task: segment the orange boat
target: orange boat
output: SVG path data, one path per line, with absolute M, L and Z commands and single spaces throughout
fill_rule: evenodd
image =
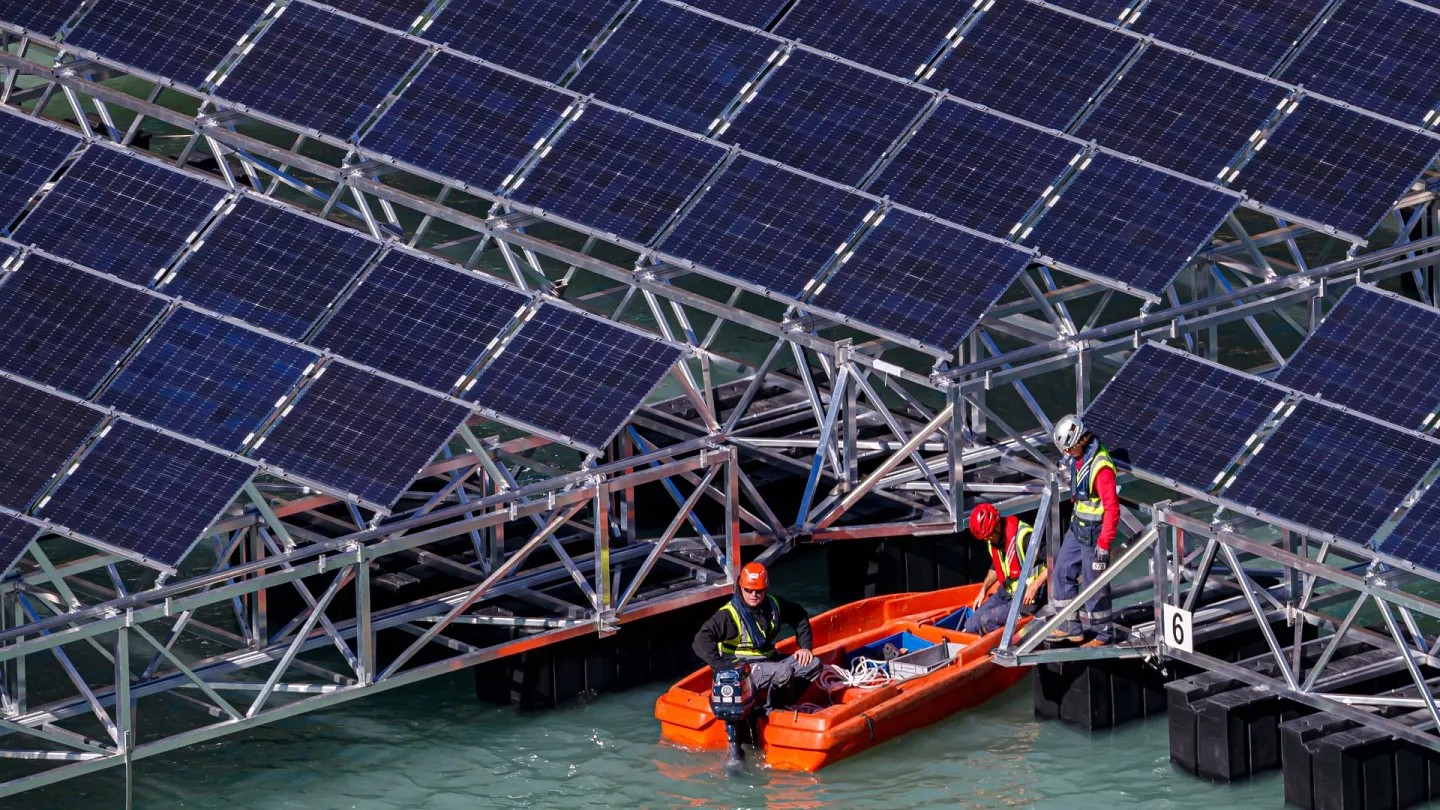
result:
M 817 657 L 846 671 L 856 656 L 882 658 L 881 650 L 904 654 L 890 663 L 912 661 L 908 671 L 914 676 L 877 687 L 843 685 L 829 692 L 813 684 L 796 706 L 824 707 L 810 712 L 789 708 L 774 711 L 757 721 L 758 739 L 763 743 L 767 763 L 774 768 L 811 772 L 883 742 L 985 702 L 1023 678 L 1024 668 L 996 666 L 989 654 L 999 643 L 1003 628 L 981 636 L 958 631 L 960 611 L 974 602 L 978 583 L 939 591 L 874 597 L 841 606 L 811 619 Z M 655 712 L 664 739 L 694 750 L 726 750 L 726 725 L 711 712 L 712 672 L 707 666 L 682 679 L 657 700 Z M 795 640 L 791 637 L 777 646 L 781 653 L 794 652 Z

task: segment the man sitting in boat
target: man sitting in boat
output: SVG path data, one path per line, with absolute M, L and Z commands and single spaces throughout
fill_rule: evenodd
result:
M 1056 447 L 1062 451 L 1069 474 L 1073 515 L 1056 558 L 1055 580 L 1052 584 L 1051 606 L 1058 610 L 1064 608 L 1108 568 L 1112 543 L 1117 535 L 1120 518 L 1116 468 L 1107 449 L 1086 427 L 1078 415 L 1066 415 L 1055 423 L 1053 437 Z M 1051 641 L 1082 642 L 1087 630 L 1094 636 L 1083 646 L 1096 646 L 1110 643 L 1114 636 L 1110 588 L 1107 582 L 1079 609 L 1077 622 L 1074 618 L 1061 624 L 1050 636 Z
M 969 517 L 970 532 L 978 540 L 986 543 L 992 559 L 992 567 L 985 579 L 962 629 L 968 633 L 983 634 L 1004 626 L 1023 570 L 1033 529 L 1030 525 L 1013 516 L 1002 519 L 998 510 L 993 504 L 983 503 L 973 509 Z M 1033 613 L 1039 593 L 1046 581 L 1046 569 L 1042 560 L 1034 567 L 1021 594 L 1021 611 L 1026 615 Z M 989 590 L 998 584 L 993 593 Z
M 751 562 L 743 567 L 737 585 L 737 594 L 700 627 L 692 646 L 697 655 L 715 671 L 734 668 L 739 661 L 747 664 L 752 687 L 756 690 L 774 690 L 788 685 L 798 677 L 807 682 L 815 680 L 823 667 L 812 651 L 813 637 L 807 613 L 803 607 L 782 597 L 767 593 L 769 573 L 761 563 Z M 794 629 L 799 648 L 793 655 L 781 658 L 775 649 L 781 625 L 789 625 Z M 779 697 L 772 691 L 770 706 L 775 707 L 787 705 L 789 694 Z

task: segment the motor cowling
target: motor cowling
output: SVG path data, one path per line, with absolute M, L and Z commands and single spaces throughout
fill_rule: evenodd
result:
M 728 723 L 745 719 L 754 707 L 755 695 L 749 676 L 749 668 L 742 663 L 733 668 L 716 671 L 713 677 L 712 690 L 710 701 L 712 713 L 719 719 Z

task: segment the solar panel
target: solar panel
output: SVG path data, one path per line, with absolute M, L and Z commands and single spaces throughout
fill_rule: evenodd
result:
M 1213 180 L 1240 152 L 1253 132 L 1258 130 L 1288 93 L 1288 89 L 1163 48 L 1153 47 L 1144 52 L 1077 130 L 1077 136 L 1200 179 Z
M 704 132 L 747 83 L 753 81 L 777 49 L 776 42 L 760 34 L 665 3 L 644 3 L 631 12 L 569 86 L 576 91 L 692 131 Z
M 1207 243 L 1240 200 L 1235 195 L 1152 169 L 1106 153 L 1098 153 L 1041 219 L 1025 241 L 1037 246 L 1043 254 L 1071 266 L 1158 296 L 1200 249 Z
M 78 138 L 65 132 L 16 115 L 4 114 L 0 116 L 0 231 L 5 231 L 40 187 L 51 178 L 62 162 L 80 142 Z
M 547 303 L 511 340 L 497 359 L 488 365 L 465 396 L 494 411 L 598 449 L 608 443 L 681 356 L 678 348 L 598 319 Z
M 300 338 L 321 317 L 377 250 L 377 244 L 352 231 L 337 227 L 246 197 L 207 234 L 203 246 L 183 264 L 164 288 L 167 292 L 223 314 L 230 315 L 292 338 Z
M 1358 286 L 1347 291 L 1318 328 L 1312 332 L 1279 373 L 1277 382 L 1404 427 L 1419 429 L 1440 403 L 1440 366 L 1434 358 L 1440 357 L 1440 311 Z
M 869 187 L 870 191 L 974 229 L 997 235 L 1006 235 L 1041 198 L 1044 191 L 1058 181 L 1067 165 L 1082 153 L 1082 144 L 947 100 L 936 109 Z
M 858 184 L 932 98 L 927 91 L 804 51 L 796 51 L 759 87 L 758 96 L 739 111 L 724 138 L 754 152 L 848 185 Z
M 395 502 L 426 463 L 439 451 L 469 413 L 468 407 L 334 361 L 326 366 L 321 377 L 308 386 L 288 414 L 282 417 L 253 454 L 296 475 L 303 476 L 340 491 L 352 493 L 372 503 L 387 507 Z
M 489 61 L 549 81 L 557 81 L 625 5 L 626 0 L 528 0 L 520 4 L 509 0 L 450 0 L 437 16 L 426 34 L 428 38 Z
M 424 11 L 432 4 L 432 0 L 324 0 L 325 4 L 345 12 L 371 20 L 401 31 L 409 31 L 418 21 Z
M 15 240 L 36 246 L 68 259 L 137 284 L 149 284 L 205 222 L 224 195 L 224 190 L 158 165 L 109 149 L 90 147 L 18 227 Z
M 112 424 L 108 432 L 86 453 L 71 474 L 36 511 L 43 516 L 118 550 L 131 552 L 150 562 L 173 568 L 181 562 L 200 535 L 237 496 L 256 469 L 247 461 L 221 454 L 122 420 Z
M 300 125 L 349 139 L 409 71 L 426 49 L 422 44 L 356 21 L 306 5 L 292 4 L 264 33 L 216 91 L 218 95 Z
M 798 297 L 841 243 L 851 238 L 875 203 L 856 193 L 828 185 L 756 160 L 741 157 L 722 173 L 661 244 L 661 250 L 723 274 L 792 297 Z
M 514 199 L 605 232 L 644 244 L 651 242 L 726 155 L 726 149 L 713 143 L 672 131 L 622 112 L 593 106 L 565 130 L 551 150 L 524 178 L 523 185 L 511 194 Z
M 688 0 L 687 5 L 754 27 L 764 28 L 771 23 L 784 7 L 788 4 L 788 0 Z
M 47 37 L 53 37 L 81 4 L 81 0 L 0 0 L 0 20 Z
M 1331 0 L 1150 0 L 1132 29 L 1189 50 L 1263 74 L 1269 73 Z
M 40 526 L 17 516 L 6 514 L 0 514 L 0 576 L 8 572 L 25 552 L 30 543 L 34 541 L 40 532 Z
M 66 40 L 110 59 L 194 86 L 203 82 L 266 10 L 267 0 L 229 0 L 223 3 L 197 3 L 192 0 L 100 0 L 84 18 Z
M 915 78 L 939 49 L 948 34 L 967 12 L 969 4 L 958 0 L 935 2 L 931 0 L 832 0 L 824 3 L 798 2 L 774 29 L 776 34 L 898 76 Z
M 351 359 L 440 391 L 449 391 L 472 369 L 487 347 L 530 299 L 525 295 L 478 276 L 399 251 L 389 252 L 321 330 L 313 342 Z
M 1307 99 L 1288 117 L 1260 152 L 1242 169 L 1238 180 L 1230 183 L 1260 202 L 1362 237 L 1369 233 L 1440 152 L 1440 138 L 1382 121 L 1314 99 Z
M 1023 271 L 1031 256 L 1010 245 L 985 239 L 905 211 L 890 211 L 880 225 L 870 232 L 813 301 L 816 306 L 951 352 Z
M 1440 442 L 1363 418 L 1311 400 L 1303 400 L 1267 438 L 1260 452 L 1241 468 L 1220 494 L 1263 512 L 1358 543 L 1367 542 L 1440 457 Z
M 1440 61 L 1436 61 L 1431 43 L 1440 37 L 1440 15 L 1396 0 L 1376 0 L 1364 3 L 1342 3 L 1279 76 L 1313 91 L 1417 125 L 1440 103 Z
M 1440 570 L 1440 486 L 1432 485 L 1407 512 L 1400 522 L 1382 544 L 1380 550 L 1430 570 Z
M 1136 351 L 1084 413 L 1086 426 L 1100 436 L 1110 450 L 1127 459 L 1133 467 L 1206 492 L 1285 397 L 1286 391 L 1258 378 L 1148 343 Z
M 1136 47 L 1136 40 L 1099 25 L 1087 24 L 1059 12 L 1021 0 L 998 0 L 994 8 L 986 12 L 962 43 L 940 62 L 934 76 L 925 82 L 964 98 L 1048 127 L 1064 129 Z
M 163 300 L 72 267 L 31 254 L 0 286 L 0 368 L 87 399 L 142 337 L 167 306 Z
M 1136 4 L 1135 0 L 1047 0 L 1050 4 L 1083 14 L 1107 24 L 1117 24 L 1121 14 L 1127 11 Z
M 0 506 L 22 512 L 99 424 L 103 416 L 99 410 L 55 395 L 8 378 L 0 378 L 0 455 L 6 462 L 0 465 Z
M 99 402 L 169 429 L 236 452 L 319 356 L 315 353 L 184 308 L 173 314 L 101 395 Z

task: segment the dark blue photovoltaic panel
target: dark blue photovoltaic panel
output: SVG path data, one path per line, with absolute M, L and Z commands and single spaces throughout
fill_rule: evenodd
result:
M 1380 550 L 1432 571 L 1440 570 L 1440 485 L 1432 485 L 1408 511 L 1397 526 L 1381 545 Z
M 33 254 L 0 287 L 0 368 L 84 398 L 88 397 L 140 339 L 166 307 L 164 300 Z
M 109 430 L 82 458 L 78 467 L 35 513 L 115 548 L 133 552 L 154 563 L 173 568 L 181 562 L 200 535 L 237 496 L 256 469 L 247 461 L 221 454 L 122 420 L 112 424 Z
M 661 250 L 723 274 L 793 298 L 801 294 L 844 240 L 851 238 L 875 203 L 857 193 L 837 188 L 759 161 L 741 157 L 723 172 L 662 243 Z
M 1338 99 L 1416 125 L 1440 103 L 1440 60 L 1436 60 L 1433 43 L 1440 39 L 1440 14 L 1393 0 L 1373 0 L 1361 3 L 1342 3 L 1279 76 L 1286 81 L 1304 86 L 1307 90 Z
M 371 20 L 401 31 L 409 31 L 418 20 L 421 14 L 432 4 L 432 0 L 324 0 L 324 4 L 342 11 Z
M 1112 88 L 1075 133 L 1079 137 L 1207 181 L 1213 181 L 1238 154 L 1289 92 L 1285 88 L 1160 47 L 1150 47 Z
M 136 284 L 149 284 L 212 214 L 225 193 L 222 189 L 167 168 L 112 150 L 92 145 L 18 227 L 15 239 Z
M 283 416 L 254 455 L 295 474 L 386 507 L 394 503 L 423 468 L 457 429 L 470 411 L 467 407 L 337 362 L 330 362 L 319 379 L 307 387 L 288 415 Z
M 1189 50 L 1263 74 L 1269 73 L 1328 4 L 1330 0 L 1150 0 L 1132 29 Z
M 1107 24 L 1117 24 L 1121 14 L 1127 11 L 1136 4 L 1136 0 L 1047 0 L 1051 4 L 1072 11 L 1083 14 Z
M 0 20 L 40 34 L 47 37 L 53 37 L 81 4 L 81 0 L 0 0 Z
M 171 316 L 103 393 L 98 402 L 158 425 L 232 451 L 239 451 L 248 437 L 256 430 L 319 355 L 191 310 L 181 309 Z
M 10 514 L 0 514 L 0 575 L 8 572 L 23 554 L 40 532 L 40 525 Z
M 509 196 L 517 200 L 602 231 L 644 244 L 652 240 L 727 154 L 723 146 L 669 130 L 630 115 L 597 106 L 587 109 L 579 120 L 567 127 L 549 153 L 525 177 L 522 186 Z
M 1081 270 L 1115 280 L 1153 295 L 1160 295 L 1195 254 L 1207 243 L 1239 201 L 1238 196 L 1100 152 L 1064 191 L 1058 202 L 1048 209 L 1026 240 L 1044 255 Z
M 788 4 L 788 0 L 688 0 L 687 5 L 754 27 L 764 28 L 775 19 L 776 15 Z
M 666 3 L 642 3 L 625 20 L 569 85 L 571 89 L 691 131 L 705 132 L 746 83 L 753 81 L 778 47 L 776 42 L 757 33 Z
M 30 199 L 53 174 L 63 161 L 80 142 L 78 138 L 65 132 L 16 115 L 0 113 L 0 231 L 7 229 Z
M 1263 512 L 1358 543 L 1366 543 L 1440 458 L 1440 442 L 1357 416 L 1311 400 L 1302 400 L 1266 440 L 1262 449 L 1228 483 L 1220 495 Z
M 465 396 L 498 413 L 569 438 L 594 449 L 604 448 L 680 357 L 679 348 L 562 307 L 546 304 L 507 345 L 500 356 L 488 365 Z
M 273 23 L 217 90 L 215 94 L 285 120 L 349 139 L 416 63 L 426 48 L 421 44 L 344 17 L 300 4 L 291 4 L 280 19 Z
M 847 185 L 856 185 L 904 132 L 932 97 L 925 90 L 804 51 L 795 51 L 759 88 L 757 98 L 743 106 L 722 138 L 745 149 Z
M 537 141 L 552 132 L 564 110 L 575 102 L 572 96 L 453 55 L 438 54 L 361 141 L 364 148 L 489 191 L 495 191 L 529 153 Z
M 379 245 L 355 233 L 246 197 L 209 232 L 202 247 L 178 269 L 175 279 L 166 284 L 164 291 L 205 307 L 298 339 L 321 317 L 376 251 Z
M 1440 152 L 1440 138 L 1383 121 L 1315 99 L 1306 99 L 1283 123 L 1260 152 L 1251 159 L 1231 185 L 1261 203 L 1362 237 L 1366 237 Z
M 1048 127 L 1064 129 L 1138 45 L 1136 40 L 1099 25 L 1085 23 L 1058 12 L 1021 0 L 997 0 L 958 46 L 938 65 L 937 72 L 925 83 L 969 100 Z
M 1019 275 L 1029 261 L 1029 254 L 1011 245 L 982 238 L 901 210 L 893 210 L 868 234 L 816 297 L 815 306 L 845 315 L 861 323 L 885 329 L 947 351 L 952 351 Z
M 104 414 L 99 410 L 5 378 L 0 378 L 0 457 L 5 461 L 0 466 L 0 506 L 22 512 L 99 424 Z
M 1001 236 L 1009 235 L 1025 214 L 1060 177 L 1068 164 L 1082 153 L 1084 144 L 947 100 L 936 109 L 869 187 L 869 191 L 977 230 Z
M 427 38 L 508 68 L 549 81 L 557 81 L 625 5 L 626 0 L 481 0 L 450 0 L 424 34 Z
M 529 300 L 526 295 L 481 277 L 400 251 L 390 251 L 320 331 L 313 342 L 348 358 L 439 391 L 451 391 L 474 367 L 488 346 Z
M 916 78 L 939 49 L 948 34 L 968 11 L 971 3 L 964 0 L 831 0 L 827 2 L 798 2 L 774 29 L 776 35 L 803 42 L 807 45 L 901 77 Z
M 1162 476 L 1202 491 L 1208 491 L 1286 395 L 1284 389 L 1247 374 L 1227 369 L 1155 344 L 1144 345 L 1133 355 L 1084 413 L 1086 426 L 1136 469 Z
M 203 82 L 265 11 L 269 0 L 230 0 L 201 3 L 190 0 L 99 0 L 66 40 L 105 57 L 195 87 Z
M 1348 290 L 1280 371 L 1276 382 L 1407 428 L 1420 429 L 1440 402 L 1440 310 L 1360 287 Z

